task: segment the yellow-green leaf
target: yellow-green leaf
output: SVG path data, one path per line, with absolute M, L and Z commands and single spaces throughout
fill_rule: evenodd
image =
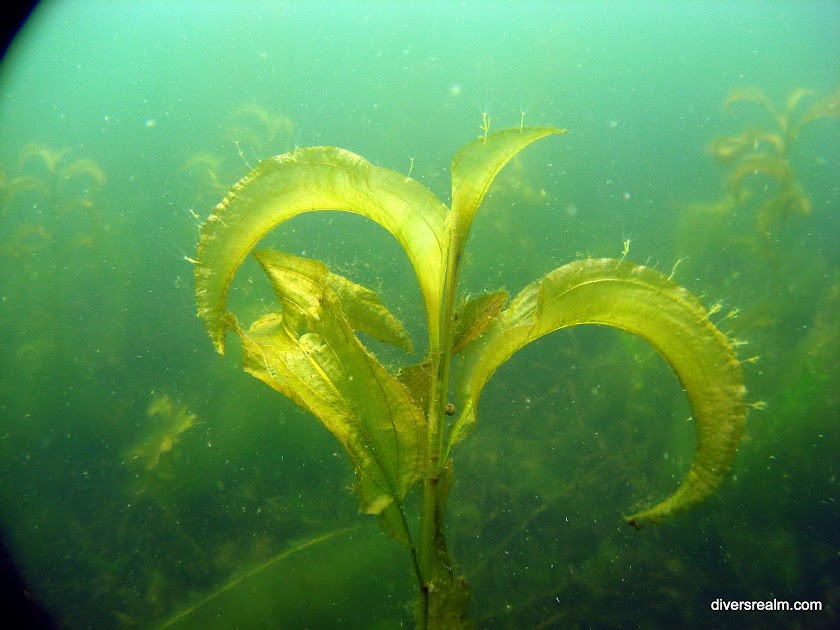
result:
M 487 191 L 498 172 L 518 153 L 530 144 L 549 135 L 566 133 L 566 130 L 549 127 L 525 127 L 500 131 L 472 141 L 459 150 L 453 159 L 451 168 L 452 178 L 452 205 L 454 237 L 453 242 L 458 251 L 462 251 L 473 219 Z
M 92 179 L 94 184 L 98 187 L 104 185 L 106 178 L 105 173 L 95 161 L 89 158 L 82 158 L 74 161 L 64 166 L 60 169 L 60 173 L 63 178 L 68 179 L 75 177 L 86 176 Z
M 406 252 L 418 278 L 431 326 L 435 328 L 441 293 L 443 248 L 443 225 L 446 208 L 433 194 L 416 181 L 388 169 L 374 166 L 356 154 L 334 147 L 312 147 L 264 160 L 238 183 L 231 190 L 203 225 L 196 256 L 196 295 L 199 314 L 217 350 L 223 354 L 226 331 L 234 327 L 234 320 L 227 312 L 227 294 L 235 273 L 247 255 L 269 230 L 301 213 L 322 210 L 346 211 L 368 217 L 389 231 L 400 243 Z
M 458 380 L 458 390 L 463 412 L 451 430 L 448 449 L 465 437 L 475 424 L 477 407 L 482 389 L 497 368 L 518 350 L 535 339 L 556 330 L 582 324 L 596 324 L 610 326 L 638 335 L 650 343 L 675 371 L 685 390 L 692 408 L 697 430 L 697 445 L 693 465 L 682 484 L 671 497 L 650 509 L 628 517 L 628 522 L 656 521 L 687 510 L 714 492 L 730 470 L 745 425 L 746 403 L 741 367 L 727 338 L 709 321 L 707 312 L 691 294 L 654 270 L 623 261 L 601 259 L 579 261 L 563 266 L 525 288 L 497 318 L 486 332 L 462 353 L 464 361 Z
M 361 344 L 345 319 L 337 297 L 327 285 L 323 264 L 291 256 L 280 257 L 261 252 L 256 256 L 267 272 L 285 313 L 263 316 L 247 331 L 238 329 L 243 347 L 245 369 L 313 414 L 342 444 L 350 456 L 358 477 L 358 490 L 362 512 L 378 514 L 394 503 L 400 504 L 408 489 L 420 474 L 424 452 L 424 417 L 409 393 Z M 292 276 L 298 276 L 299 282 L 289 282 Z
M 791 91 L 786 99 L 785 108 L 785 114 L 787 119 L 789 120 L 802 98 L 808 97 L 814 95 L 814 91 L 807 88 L 800 87 Z
M 345 317 L 352 328 L 370 335 L 379 340 L 399 347 L 410 353 L 414 350 L 403 325 L 380 301 L 378 296 L 372 291 L 337 274 L 331 273 L 327 277 L 327 284 L 340 301 Z
M 422 409 L 427 408 L 431 384 L 430 361 L 427 359 L 421 363 L 408 366 L 401 368 L 395 377 L 408 389 L 418 406 Z
M 507 301 L 508 295 L 504 290 L 481 294 L 469 299 L 457 309 L 456 316 L 452 354 L 460 352 L 467 344 L 476 339 L 485 331 Z
M 316 260 L 299 257 L 283 252 L 271 250 L 261 250 L 253 254 L 265 269 L 271 269 L 271 279 L 281 290 L 276 291 L 287 320 L 296 322 L 292 327 L 299 327 L 310 309 L 317 308 L 322 292 L 321 284 L 328 287 L 340 304 L 345 319 L 352 329 L 366 333 L 377 339 L 398 346 L 411 353 L 412 346 L 401 322 L 386 309 L 374 292 L 339 275 L 331 273 L 324 264 Z

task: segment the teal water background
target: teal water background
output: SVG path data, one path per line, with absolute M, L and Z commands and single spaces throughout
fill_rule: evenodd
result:
M 351 468 L 340 446 L 316 421 L 242 371 L 235 342 L 224 360 L 216 355 L 195 313 L 191 266 L 199 224 L 230 187 L 261 159 L 305 145 L 336 145 L 417 179 L 448 203 L 450 157 L 477 135 L 485 112 L 493 130 L 525 124 L 555 125 L 570 131 L 532 146 L 502 172 L 474 226 L 464 270 L 463 292 L 505 287 L 512 292 L 566 262 L 585 256 L 619 257 L 629 239 L 628 259 L 669 272 L 708 307 L 721 301 L 720 327 L 748 344 L 742 348 L 750 400 L 766 408 L 752 411 L 734 473 L 716 497 L 671 523 L 638 532 L 624 526 L 620 515 L 668 496 L 689 467 L 694 440 L 689 408 L 676 379 L 650 347 L 614 331 L 580 329 L 552 335 L 518 354 L 498 372 L 483 395 L 478 430 L 455 453 L 456 481 L 449 507 L 450 549 L 472 586 L 473 615 L 482 627 L 829 627 L 839 608 L 840 303 L 840 126 L 835 114 L 804 126 L 787 155 L 811 207 L 764 226 L 757 220 L 759 200 L 774 191 L 772 179 L 755 176 L 756 201 L 726 213 L 707 210 L 725 192 L 727 172 L 706 150 L 713 138 L 775 123 L 758 105 L 721 106 L 735 89 L 756 86 L 779 108 L 797 87 L 813 90 L 797 112 L 840 88 L 840 6 L 835 2 L 121 2 L 53 0 L 40 5 L 0 67 L 0 526 L 33 591 L 66 627 L 156 626 L 238 576 L 244 578 L 181 623 L 201 628 L 219 613 L 225 627 L 390 627 L 411 626 L 412 575 L 407 553 L 358 513 Z M 317 258 L 376 291 L 407 324 L 417 356 L 381 355 L 391 367 L 421 358 L 424 316 L 411 268 L 393 238 L 359 217 L 323 213 L 293 219 L 266 240 L 274 247 Z M 167 418 L 148 411 L 166 398 L 197 417 L 153 466 L 136 455 L 158 435 Z M 823 613 L 721 613 L 709 609 L 714 599 L 822 601 Z M 250 262 L 237 275 L 231 301 L 250 315 L 268 307 L 271 293 Z M 333 533 L 330 538 L 249 574 L 289 550 Z

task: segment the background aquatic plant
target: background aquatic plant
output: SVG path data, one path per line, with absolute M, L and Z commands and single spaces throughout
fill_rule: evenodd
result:
M 715 491 L 729 470 L 744 427 L 746 404 L 740 366 L 730 343 L 711 323 L 697 300 L 662 274 L 620 259 L 585 260 L 567 264 L 526 287 L 500 312 L 504 294 L 487 294 L 463 301 L 456 311 L 460 266 L 472 221 L 496 174 L 528 144 L 565 130 L 527 126 L 489 134 L 489 121 L 485 115 L 481 137 L 465 146 L 453 158 L 451 209 L 412 178 L 367 163 L 363 158 L 335 147 L 312 147 L 263 161 L 230 191 L 204 224 L 195 259 L 198 311 L 217 350 L 224 354 L 227 331 L 237 332 L 243 345 L 243 368 L 317 417 L 343 445 L 354 465 L 361 511 L 378 516 L 380 527 L 409 548 L 420 594 L 419 627 L 454 627 L 467 624 L 468 587 L 450 560 L 444 530 L 444 512 L 453 478 L 450 452 L 474 430 L 480 393 L 497 368 L 528 343 L 553 331 L 586 323 L 614 327 L 640 336 L 656 348 L 675 371 L 687 392 L 699 435 L 694 463 L 679 489 L 667 500 L 626 518 L 634 528 L 686 511 Z M 371 355 L 354 330 L 412 351 L 403 327 L 371 291 L 329 271 L 322 263 L 272 250 L 254 254 L 269 278 L 280 305 L 280 312 L 267 313 L 245 330 L 227 307 L 227 294 L 235 272 L 263 235 L 297 214 L 325 209 L 339 210 L 367 216 L 390 232 L 405 250 L 417 276 L 427 316 L 428 346 L 422 362 L 393 375 Z M 406 494 L 418 480 L 423 487 L 418 524 L 406 510 Z M 457 410 L 449 399 L 452 359 L 457 352 L 463 352 L 456 379 Z
M 793 164 L 794 147 L 803 128 L 822 119 L 840 116 L 840 90 L 815 101 L 808 107 L 801 105 L 816 94 L 811 90 L 799 87 L 790 92 L 783 107 L 777 108 L 758 87 L 734 89 L 726 98 L 723 105 L 727 112 L 743 111 L 748 104 L 760 111 L 765 122 L 752 124 L 737 134 L 720 136 L 710 143 L 709 151 L 727 170 L 725 195 L 717 201 L 697 208 L 709 213 L 727 215 L 740 210 L 750 211 L 755 216 L 755 234 L 761 244 L 758 250 L 761 256 L 779 265 L 776 243 L 786 221 L 793 216 L 811 213 L 811 202 Z
M 0 180 L 0 214 L 6 223 L 4 237 L 0 244 L 0 254 L 22 259 L 56 246 L 62 250 L 100 246 L 102 239 L 102 209 L 96 197 L 106 182 L 105 171 L 90 157 L 73 157 L 77 153 L 68 148 L 57 149 L 36 143 L 29 143 L 20 150 L 16 167 Z

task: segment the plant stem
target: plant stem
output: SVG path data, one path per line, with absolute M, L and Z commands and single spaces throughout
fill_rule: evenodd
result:
M 428 628 L 430 597 L 435 596 L 436 559 L 435 538 L 435 529 L 438 523 L 442 523 L 442 515 L 437 514 L 440 503 L 438 499 L 440 472 L 443 464 L 440 460 L 444 442 L 445 411 L 448 395 L 454 328 L 453 324 L 457 293 L 457 283 L 462 251 L 453 243 L 457 243 L 454 221 L 447 230 L 448 244 L 447 258 L 436 335 L 431 331 L 434 323 L 430 322 L 429 351 L 431 382 L 427 413 L 427 449 L 419 545 L 422 606 L 420 628 Z

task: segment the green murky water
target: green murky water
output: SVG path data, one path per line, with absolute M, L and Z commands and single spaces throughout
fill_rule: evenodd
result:
M 241 371 L 235 338 L 225 359 L 218 358 L 196 314 L 192 265 L 199 224 L 229 188 L 263 158 L 311 145 L 338 145 L 415 178 L 448 203 L 450 156 L 480 132 L 484 113 L 495 130 L 525 124 L 559 126 L 570 132 L 529 148 L 501 172 L 473 227 L 462 274 L 464 291 L 505 288 L 512 292 L 567 261 L 590 256 L 625 258 L 660 269 L 699 297 L 721 329 L 738 342 L 752 408 L 733 474 L 717 495 L 686 516 L 640 532 L 624 526 L 621 516 L 669 495 L 690 466 L 695 443 L 691 412 L 676 377 L 650 346 L 613 330 L 582 327 L 551 335 L 520 352 L 494 376 L 482 398 L 477 431 L 454 452 L 456 479 L 448 505 L 449 549 L 472 588 L 471 613 L 479 628 L 658 627 L 829 627 L 839 607 L 840 250 L 838 86 L 840 9 L 834 2 L 586 3 L 212 2 L 55 1 L 40 5 L 0 67 L 0 527 L 33 594 L 64 627 L 375 628 L 411 627 L 414 578 L 407 552 L 358 512 L 352 469 L 340 445 L 312 417 Z M 407 326 L 416 355 L 376 350 L 391 368 L 421 359 L 425 317 L 412 269 L 397 243 L 376 225 L 357 216 L 323 213 L 293 219 L 265 239 L 272 247 L 315 258 L 376 291 Z M 235 279 L 230 300 L 245 318 L 267 310 L 272 296 L 256 264 L 248 262 Z M 819 601 L 823 612 L 713 611 L 715 600 Z

